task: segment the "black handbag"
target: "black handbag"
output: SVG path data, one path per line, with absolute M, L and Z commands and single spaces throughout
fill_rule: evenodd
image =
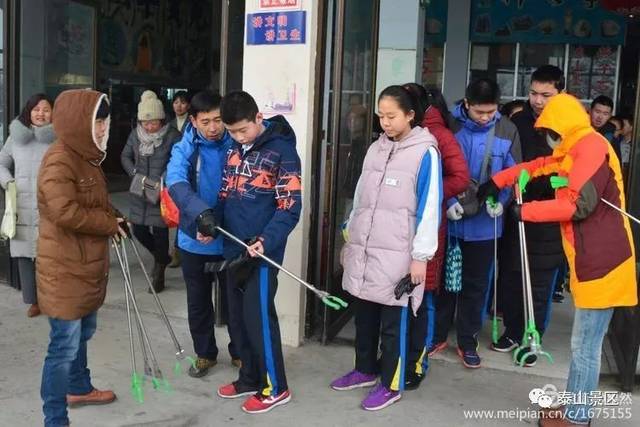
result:
M 471 179 L 470 183 L 466 190 L 457 196 L 458 201 L 463 208 L 463 217 L 468 218 L 477 215 L 480 209 L 480 204 L 477 197 L 479 186 L 488 180 L 491 175 L 491 166 L 490 162 L 492 155 L 492 149 L 495 133 L 495 126 L 493 126 L 488 133 L 483 160 L 482 162 L 480 180 Z

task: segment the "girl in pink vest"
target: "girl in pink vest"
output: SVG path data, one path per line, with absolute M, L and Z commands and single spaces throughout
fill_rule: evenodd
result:
M 437 249 L 442 197 L 441 165 L 436 140 L 427 130 L 420 127 L 423 111 L 411 93 L 401 86 L 390 86 L 381 93 L 378 102 L 378 112 L 383 134 L 368 150 L 355 192 L 352 211 L 346 227 L 348 238 L 341 255 L 344 271 L 342 284 L 344 289 L 354 296 L 356 335 L 356 352 L 355 369 L 332 382 L 331 386 L 335 391 L 375 386 L 362 403 L 363 408 L 370 411 L 382 409 L 399 400 L 404 387 L 408 309 L 410 304 L 414 315 L 420 305 L 424 291 L 427 261 L 433 257 Z M 394 294 L 395 286 L 407 275 L 414 288 L 397 299 Z M 380 365 L 376 362 L 380 339 L 382 350 Z M 378 373 L 382 379 L 377 384 Z

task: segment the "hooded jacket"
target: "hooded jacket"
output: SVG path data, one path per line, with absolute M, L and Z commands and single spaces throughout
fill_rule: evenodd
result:
M 481 176 L 481 168 L 484 157 L 485 149 L 491 129 L 494 128 L 494 138 L 490 158 L 491 175 L 514 165 L 521 160 L 520 142 L 517 129 L 509 119 L 502 117 L 498 111 L 491 121 L 485 125 L 480 125 L 470 118 L 462 103 L 459 103 L 453 113 L 454 122 L 452 129 L 465 157 L 469 170 L 472 179 L 479 181 Z M 472 217 L 449 222 L 449 231 L 451 235 L 466 241 L 482 241 L 494 239 L 494 219 L 489 216 L 484 206 L 481 206 L 479 212 Z M 511 189 L 504 189 L 499 196 L 499 202 L 506 207 L 511 198 Z M 501 237 L 503 226 L 503 214 L 498 219 L 498 238 Z M 458 201 L 452 197 L 447 203 L 448 208 Z
M 412 260 L 431 261 L 438 247 L 438 230 L 440 223 L 442 200 L 442 179 L 436 139 L 427 130 L 417 126 L 401 141 L 393 141 L 384 134 L 369 148 L 363 166 L 363 171 L 357 184 L 353 207 L 347 226 L 348 241 L 344 246 L 341 256 L 344 269 L 342 280 L 343 289 L 360 299 L 390 306 L 408 306 L 409 296 L 403 295 L 398 301 L 393 294 L 397 283 L 409 273 Z M 415 313 L 423 300 L 424 285 L 415 287 L 411 295 L 412 308 Z
M 446 242 L 447 223 L 446 212 L 446 200 L 459 194 L 467 188 L 470 182 L 469 171 L 462 151 L 455 137 L 446 125 L 444 119 L 438 109 L 430 107 L 426 112 L 421 126 L 428 130 L 436 139 L 442 162 L 443 196 L 445 201 L 441 215 L 441 222 L 438 233 L 438 249 L 432 260 L 427 265 L 427 276 L 425 284 L 425 290 L 434 290 L 440 288 Z
M 234 141 L 228 153 L 220 196 L 223 206 L 224 217 L 223 224 L 226 230 L 242 240 L 247 240 L 256 237 L 261 238 L 266 255 L 280 264 L 283 259 L 288 236 L 298 223 L 302 206 L 301 194 L 302 190 L 300 161 L 296 148 L 296 135 L 284 116 L 279 115 L 263 121 L 265 131 L 259 136 L 245 153 L 241 144 Z M 225 240 L 223 246 L 225 259 L 232 259 L 246 250 L 232 241 Z
M 26 127 L 20 120 L 14 119 L 9 128 L 10 134 L 0 153 L 0 186 L 6 189 L 8 183 L 15 180 L 17 193 L 17 217 L 16 234 L 10 243 L 11 257 L 18 257 L 35 258 L 39 219 L 37 205 L 37 177 L 43 156 L 55 138 L 52 124 L 39 127 Z
M 526 169 L 533 178 L 554 173 L 568 179 L 568 186 L 556 190 L 555 199 L 525 203 L 522 207 L 521 214 L 523 220 L 531 222 L 560 222 L 564 250 L 570 266 L 570 285 L 575 305 L 579 308 L 598 309 L 622 306 L 635 306 L 637 302 L 636 270 L 634 249 L 629 220 L 612 208 L 602 202 L 601 198 L 624 210 L 625 200 L 620 166 L 612 146 L 591 127 L 588 114 L 577 99 L 567 94 L 560 94 L 551 98 L 535 124 L 535 128 L 552 130 L 561 136 L 561 141 L 550 156 L 538 158 L 530 162 L 524 163 L 498 174 L 493 179 L 498 187 L 502 188 L 515 184 L 522 169 Z
M 178 247 L 187 252 L 204 255 L 222 255 L 222 236 L 208 244 L 203 244 L 197 241 L 197 228 L 196 219 L 204 211 L 211 208 L 217 208 L 218 196 L 222 183 L 222 179 L 227 152 L 231 146 L 232 140 L 227 131 L 219 141 L 208 141 L 188 122 L 180 141 L 173 145 L 170 161 L 167 166 L 167 175 L 166 182 L 172 199 L 180 211 L 180 220 L 178 230 Z
M 57 139 L 44 156 L 38 178 L 38 205 L 40 220 L 36 265 L 38 300 L 41 311 L 50 317 L 68 320 L 79 319 L 97 310 L 102 304 L 105 298 L 109 267 L 109 238 L 118 232 L 117 219 L 109 201 L 106 179 L 100 166 L 106 155 L 106 137 L 101 141 L 93 141 L 93 127 L 98 107 L 106 95 L 92 90 L 68 90 L 59 95 L 53 108 L 53 125 Z

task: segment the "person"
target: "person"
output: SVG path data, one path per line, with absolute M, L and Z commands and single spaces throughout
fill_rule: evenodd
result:
M 403 86 L 413 94 L 419 101 L 420 109 L 425 111 L 421 126 L 434 135 L 437 141 L 442 163 L 443 187 L 443 200 L 440 227 L 438 231 L 438 248 L 433 258 L 427 264 L 425 291 L 421 305 L 415 317 L 411 315 L 409 323 L 409 339 L 405 380 L 405 390 L 417 389 L 429 369 L 428 352 L 432 345 L 433 335 L 435 324 L 435 300 L 437 293 L 441 292 L 442 274 L 446 244 L 447 223 L 446 218 L 446 200 L 464 191 L 470 183 L 469 170 L 460 146 L 446 123 L 450 115 L 446 101 L 440 91 L 435 88 L 426 88 L 415 83 L 408 83 Z
M 279 322 L 275 307 L 278 270 L 257 258 L 260 252 L 278 263 L 282 263 L 288 237 L 299 221 L 302 203 L 301 166 L 296 147 L 296 135 L 284 116 L 275 116 L 266 121 L 251 94 L 241 91 L 233 91 L 224 96 L 221 107 L 222 121 L 234 140 L 228 154 L 221 195 L 224 228 L 238 238 L 251 243 L 248 251 L 231 240 L 224 240 L 224 259 L 231 260 L 248 254 L 253 259 L 240 268 L 231 271 L 228 277 L 230 284 L 228 295 L 229 319 L 241 333 L 238 345 L 242 362 L 237 380 L 219 387 L 217 393 L 222 398 L 235 398 L 249 396 L 242 405 L 242 411 L 253 414 L 264 413 L 289 402 L 291 395 L 287 382 L 281 344 Z M 205 235 L 215 235 L 215 222 L 212 215 L 211 227 Z
M 570 266 L 570 289 L 576 306 L 571 339 L 571 359 L 566 391 L 572 396 L 589 395 L 598 387 L 602 343 L 615 307 L 629 307 L 637 305 L 636 263 L 632 236 L 628 218 L 604 203 L 604 199 L 624 211 L 625 201 L 620 167 L 614 156 L 613 148 L 607 142 L 590 124 L 589 117 L 579 100 L 569 94 L 560 94 L 551 98 L 535 123 L 535 128 L 544 132 L 546 140 L 553 150 L 552 155 L 538 158 L 497 174 L 478 191 L 480 198 L 496 195 L 501 189 L 514 185 L 523 169 L 533 177 L 555 173 L 567 180 L 567 185 L 556 190 L 555 198 L 551 200 L 535 201 L 513 206 L 513 213 L 517 220 L 528 222 L 560 222 L 563 236 L 563 247 Z M 553 415 L 541 418 L 540 423 L 544 427 L 583 425 L 589 424 L 589 406 L 576 400 L 564 408 L 562 416 Z
M 526 223 L 527 248 L 529 257 L 535 320 L 538 332 L 542 338 L 550 320 L 551 302 L 557 279 L 564 261 L 559 224 L 550 222 L 541 224 Z M 520 261 L 520 245 L 517 222 L 507 213 L 500 257 L 499 288 L 503 288 L 503 321 L 505 328 L 504 332 L 497 342 L 490 345 L 491 349 L 498 352 L 508 353 L 517 348 L 521 343 L 524 332 L 524 319 L 521 266 Z M 538 157 L 551 155 L 552 151 L 541 134 L 534 127 L 535 122 L 551 98 L 564 90 L 565 86 L 564 72 L 554 65 L 543 65 L 532 73 L 529 91 L 529 99 L 523 111 L 514 115 L 511 120 L 518 129 L 524 161 L 530 161 Z M 526 202 L 537 200 L 548 200 L 554 198 L 554 192 L 549 183 L 549 176 L 540 176 L 531 181 L 523 197 Z M 522 365 L 528 367 L 534 366 L 538 358 L 534 355 L 529 355 Z M 527 349 L 517 353 L 521 356 L 528 353 Z
M 147 90 L 142 94 L 137 113 L 138 125 L 131 131 L 121 155 L 121 164 L 126 173 L 132 178 L 134 183 L 138 182 L 143 186 L 154 184 L 159 187 L 164 179 L 165 172 L 173 144 L 180 139 L 180 134 L 176 129 L 168 124 L 164 124 L 165 115 L 164 106 L 153 91 Z M 141 194 L 131 193 L 129 198 L 130 214 L 128 219 L 133 225 L 133 234 L 153 256 L 154 262 L 152 277 L 152 286 L 157 293 L 165 289 L 165 269 L 172 259 L 169 255 L 169 230 L 161 215 L 159 203 L 159 190 L 156 200 L 150 200 L 146 191 Z
M 172 106 L 175 116 L 170 122 L 170 125 L 175 128 L 178 132 L 183 133 L 188 122 L 188 115 L 190 104 L 190 99 L 189 95 L 187 91 L 177 91 L 172 98 Z
M 87 364 L 87 344 L 97 328 L 97 312 L 105 299 L 109 268 L 109 240 L 113 237 L 127 237 L 126 221 L 110 204 L 106 181 L 100 165 L 106 156 L 109 127 L 109 104 L 106 95 L 95 90 L 65 90 L 57 98 L 52 112 L 53 125 L 57 140 L 47 151 L 42 161 L 37 183 L 39 219 L 39 234 L 37 246 L 36 271 L 38 299 L 41 311 L 49 317 L 50 328 L 49 343 L 42 373 L 41 393 L 45 427 L 70 425 L 66 406 L 111 403 L 117 398 L 112 391 L 94 389 Z
M 620 160 L 623 172 L 623 177 L 626 179 L 628 175 L 629 167 L 631 159 L 631 154 L 633 131 L 632 118 L 626 115 L 622 115 L 618 117 L 621 124 L 618 134 L 619 134 L 620 154 Z
M 619 160 L 621 155 L 619 142 L 615 138 L 615 125 L 609 122 L 613 114 L 614 105 L 613 101 L 610 97 L 603 95 L 599 95 L 591 102 L 590 114 L 591 126 L 604 136 L 614 148 L 614 152 Z
M 373 411 L 382 409 L 401 399 L 405 384 L 405 370 L 407 354 L 406 332 L 408 327 L 409 305 L 414 315 L 422 303 L 428 261 L 433 258 L 438 247 L 438 232 L 442 199 L 442 180 L 440 158 L 435 137 L 421 126 L 424 111 L 410 91 L 401 86 L 390 86 L 382 91 L 378 99 L 378 115 L 383 134 L 368 150 L 356 189 L 353 207 L 346 228 L 348 239 L 342 251 L 341 259 L 344 269 L 342 287 L 354 297 L 356 336 L 354 369 L 333 381 L 330 387 L 339 391 L 375 386 L 362 402 L 363 409 Z M 395 285 L 408 275 L 414 289 L 401 296 L 394 295 Z M 380 340 L 382 352 L 380 362 L 380 382 L 377 384 L 378 348 Z M 390 228 L 388 224 L 398 224 Z
M 510 119 L 516 114 L 522 111 L 526 107 L 526 102 L 522 100 L 513 100 L 503 105 L 501 109 L 500 108 L 500 113 L 505 117 Z
M 214 327 L 215 321 L 214 308 L 212 300 L 213 282 L 217 280 L 219 292 L 224 292 L 227 285 L 222 274 L 205 273 L 205 263 L 222 260 L 222 238 L 216 239 L 203 235 L 203 225 L 206 221 L 208 212 L 216 206 L 218 192 L 221 186 L 226 153 L 232 142 L 221 121 L 220 110 L 221 96 L 206 89 L 193 96 L 190 106 L 190 122 L 186 127 L 181 140 L 173 146 L 170 160 L 167 169 L 167 184 L 170 195 L 180 212 L 178 231 L 178 245 L 180 253 L 182 271 L 187 290 L 188 319 L 190 331 L 197 359 L 189 371 L 190 377 L 199 378 L 205 376 L 211 368 L 217 364 L 218 349 L 216 343 Z M 233 331 L 229 329 L 231 339 L 228 348 L 234 365 L 239 365 L 239 356 L 235 350 Z
M 43 156 L 55 138 L 51 117 L 53 102 L 44 94 L 35 94 L 29 98 L 20 114 L 10 125 L 8 138 L 0 153 L 0 186 L 6 190 L 9 183 L 14 182 L 16 186 L 17 200 L 17 218 L 16 233 L 10 242 L 10 255 L 17 264 L 24 303 L 29 305 L 26 316 L 33 317 L 40 315 L 37 296 L 35 270 L 36 246 L 38 235 L 38 216 L 36 186 L 37 177 Z
M 477 336 L 481 329 L 488 299 L 489 286 L 494 268 L 494 242 L 501 237 L 503 225 L 503 212 L 511 197 L 511 192 L 505 189 L 493 203 L 487 203 L 484 207 L 477 204 L 475 208 L 465 201 L 474 199 L 474 194 L 465 194 L 450 198 L 447 202 L 450 235 L 459 241 L 462 254 L 462 289 L 459 294 L 443 290 L 438 296 L 436 302 L 436 324 L 431 355 L 447 348 L 447 336 L 457 308 L 457 352 L 465 367 L 474 369 L 481 367 L 481 359 L 477 352 L 478 344 Z M 453 113 L 453 131 L 466 159 L 472 181 L 480 185 L 494 173 L 512 166 L 521 159 L 520 143 L 517 128 L 497 111 L 500 93 L 497 83 L 488 79 L 480 79 L 473 82 L 467 87 L 464 100 L 457 105 Z M 494 221 L 498 227 L 494 231 Z
M 189 114 L 188 113 L 190 105 L 190 97 L 188 91 L 177 91 L 172 98 L 172 106 L 175 116 L 170 123 L 181 135 L 189 121 L 188 118 Z M 176 268 L 180 267 L 180 252 L 178 248 L 178 237 L 176 232 L 173 247 L 171 253 L 171 261 L 168 266 L 170 268 Z

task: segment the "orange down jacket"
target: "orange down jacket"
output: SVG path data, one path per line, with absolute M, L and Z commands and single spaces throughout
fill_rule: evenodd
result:
M 492 178 L 499 188 L 514 185 L 522 169 L 526 169 L 532 177 L 554 174 L 568 179 L 568 186 L 556 190 L 555 199 L 525 203 L 521 212 L 522 220 L 532 222 L 560 222 L 564 249 L 570 268 L 570 286 L 576 308 L 598 309 L 622 306 L 635 306 L 638 300 L 634 249 L 629 220 L 624 216 L 601 201 L 602 198 L 625 210 L 625 200 L 620 166 L 611 145 L 591 127 L 588 114 L 577 99 L 567 94 L 558 94 L 551 99 L 535 123 L 536 129 L 549 129 L 560 135 L 562 141 L 554 150 L 551 156 L 538 158 L 530 162 L 520 164 L 497 174 Z

